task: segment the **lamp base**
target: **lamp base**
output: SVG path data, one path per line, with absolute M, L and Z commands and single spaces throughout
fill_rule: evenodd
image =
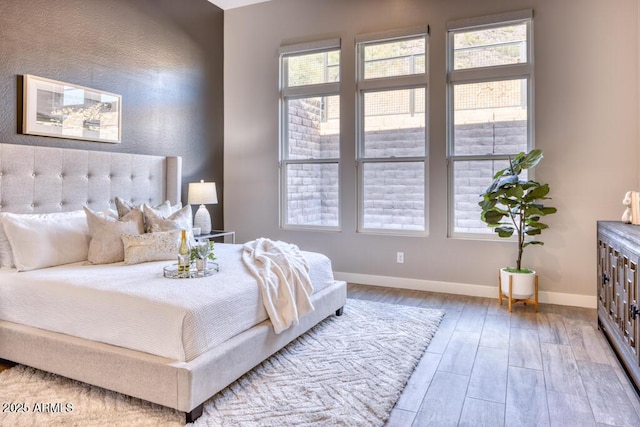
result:
M 194 218 L 194 222 L 193 227 L 200 227 L 201 231 L 201 234 L 209 234 L 211 231 L 211 217 L 207 209 L 204 204 L 199 206 Z

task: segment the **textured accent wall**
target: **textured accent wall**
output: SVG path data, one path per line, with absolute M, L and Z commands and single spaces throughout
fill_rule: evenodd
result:
M 186 183 L 201 179 L 216 181 L 220 203 L 223 198 L 222 173 L 223 151 L 223 84 L 222 80 L 223 42 L 223 11 L 205 0 L 68 0 L 55 2 L 44 0 L 0 0 L 0 143 L 35 145 L 159 155 L 178 155 L 183 157 L 183 202 L 186 202 Z M 19 94 L 21 89 L 21 77 L 26 73 L 120 94 L 123 98 L 122 144 L 78 141 L 20 134 Z M 222 228 L 222 203 L 209 207 L 213 217 L 214 227 Z

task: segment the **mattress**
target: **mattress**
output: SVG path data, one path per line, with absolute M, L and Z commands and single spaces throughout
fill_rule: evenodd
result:
M 267 319 L 256 280 L 242 262 L 242 245 L 230 244 L 216 244 L 215 251 L 220 271 L 210 276 L 196 279 L 171 279 L 163 277 L 162 268 L 172 262 L 167 261 L 130 265 L 120 263 L 105 265 L 90 265 L 78 263 L 19 273 L 14 270 L 0 270 L 0 320 L 12 322 L 123 347 L 181 361 L 188 361 Z M 330 260 L 322 254 L 301 251 L 310 266 L 309 272 L 315 293 L 329 286 L 334 281 Z

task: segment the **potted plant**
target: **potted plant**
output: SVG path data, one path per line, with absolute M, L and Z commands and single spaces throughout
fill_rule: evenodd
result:
M 549 226 L 540 221 L 541 217 L 558 212 L 556 208 L 543 205 L 542 201 L 549 199 L 548 194 L 550 189 L 548 184 L 542 184 L 531 179 L 523 180 L 520 176 L 524 171 L 536 166 L 543 157 L 543 152 L 537 148 L 527 153 L 521 152 L 514 158 L 509 160 L 509 166 L 496 173 L 490 186 L 481 194 L 482 200 L 479 204 L 481 208 L 481 219 L 489 225 L 501 238 L 510 238 L 515 234 L 517 238 L 518 250 L 515 267 L 502 268 L 500 274 L 501 294 L 509 295 L 509 284 L 511 279 L 513 293 L 509 296 L 514 299 L 525 299 L 534 294 L 536 271 L 522 267 L 522 258 L 524 249 L 530 245 L 543 245 L 543 241 L 531 239 L 540 233 Z
M 191 248 L 190 255 L 191 260 L 192 264 L 195 260 L 197 270 L 202 271 L 206 270 L 207 266 L 207 260 L 214 261 L 216 258 L 214 254 L 214 242 L 206 239 L 205 240 L 198 242 Z

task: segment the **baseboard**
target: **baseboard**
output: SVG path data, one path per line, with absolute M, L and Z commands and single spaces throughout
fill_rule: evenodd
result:
M 340 272 L 334 272 L 335 279 L 353 283 L 375 286 L 426 291 L 472 296 L 495 298 L 497 299 L 497 286 L 477 285 L 449 282 L 372 275 Z M 596 308 L 596 296 L 587 295 L 540 291 L 539 294 L 539 302 L 544 303 L 571 306 L 590 308 Z

